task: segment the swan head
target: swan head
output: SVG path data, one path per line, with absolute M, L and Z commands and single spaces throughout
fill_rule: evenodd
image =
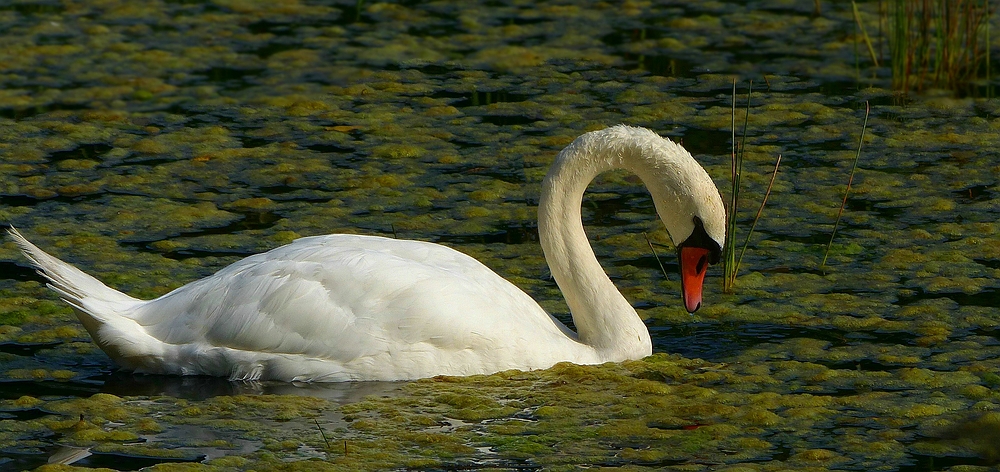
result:
M 647 185 L 652 195 L 657 212 L 664 224 L 677 250 L 681 275 L 683 303 L 688 312 L 692 313 L 701 307 L 703 282 L 708 266 L 720 261 L 726 234 L 726 212 L 720 193 L 714 182 L 702 166 L 679 144 L 650 132 L 649 139 L 651 146 L 645 151 L 647 166 L 636 166 L 635 170 Z
M 650 192 L 658 214 L 678 250 L 682 279 L 684 306 L 692 314 L 701 306 L 702 286 L 708 265 L 719 262 L 726 234 L 726 213 L 718 188 L 703 167 L 682 146 L 646 128 L 620 125 L 586 133 L 575 140 L 559 153 L 544 181 L 539 208 L 539 233 L 546 256 L 560 254 L 569 259 L 567 230 L 570 220 L 575 221 L 573 229 L 579 239 L 585 240 L 579 210 L 584 191 L 593 178 L 605 171 L 620 168 L 631 171 L 639 177 Z M 565 280 L 575 272 L 567 266 L 552 272 L 557 273 L 566 272 Z M 550 264 L 556 264 L 562 260 L 554 257 Z M 588 256 L 594 257 L 591 249 Z

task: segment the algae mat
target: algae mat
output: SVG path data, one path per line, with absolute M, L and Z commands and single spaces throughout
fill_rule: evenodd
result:
M 563 319 L 567 310 L 543 263 L 534 220 L 540 181 L 556 152 L 582 132 L 621 123 L 648 127 L 685 143 L 725 190 L 732 123 L 731 81 L 755 81 L 748 119 L 740 242 L 779 153 L 784 162 L 763 218 L 751 241 L 734 294 L 721 293 L 717 268 L 706 290 L 706 306 L 693 317 L 683 312 L 668 238 L 635 177 L 614 173 L 600 177 L 584 200 L 584 217 L 596 253 L 651 329 L 657 354 L 642 361 L 594 367 L 561 365 L 547 371 L 391 384 L 316 386 L 249 384 L 120 374 L 91 342 L 67 308 L 45 289 L 7 240 L 0 247 L 0 467 L 60 470 L 67 466 L 43 465 L 51 454 L 92 454 L 74 466 L 156 470 L 569 469 L 609 467 L 682 470 L 969 470 L 994 467 L 1000 457 L 998 298 L 1000 189 L 998 101 L 933 93 L 905 100 L 888 90 L 886 73 L 857 56 L 853 14 L 842 6 L 804 2 L 526 2 L 422 2 L 65 1 L 0 3 L 0 221 L 19 227 L 33 242 L 134 296 L 153 297 L 217 270 L 232 261 L 310 235 L 341 231 L 437 241 L 471 254 L 514 282 Z M 873 106 L 860 167 L 829 262 L 820 267 L 857 145 L 866 101 Z M 877 31 L 875 3 L 860 5 L 861 19 Z M 643 236 L 644 232 L 668 265 L 665 280 Z

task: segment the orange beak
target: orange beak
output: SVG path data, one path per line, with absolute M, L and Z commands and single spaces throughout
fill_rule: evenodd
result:
M 679 253 L 681 278 L 682 284 L 682 294 L 685 307 L 689 313 L 693 313 L 700 308 L 702 300 L 702 293 L 703 281 L 707 270 L 710 250 L 698 247 L 681 247 Z

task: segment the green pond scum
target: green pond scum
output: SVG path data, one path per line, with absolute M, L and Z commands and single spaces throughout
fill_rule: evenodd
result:
M 598 366 L 559 365 L 547 370 L 389 384 L 300 386 L 122 374 L 90 340 L 71 311 L 32 273 L 10 240 L 0 240 L 0 469 L 62 471 L 106 468 L 128 470 L 565 470 L 594 469 L 703 471 L 856 470 L 997 470 L 1000 453 L 1000 101 L 988 98 L 995 84 L 979 84 L 966 97 L 936 90 L 909 97 L 892 93 L 888 67 L 872 67 L 848 4 L 806 1 L 454 2 L 15 0 L 0 3 L 0 221 L 15 226 L 39 246 L 133 296 L 153 298 L 242 258 L 310 235 L 345 232 L 435 241 L 471 254 L 522 288 L 566 322 L 569 314 L 537 245 L 535 210 L 542 178 L 557 151 L 583 132 L 621 123 L 643 126 L 684 143 L 725 190 L 729 171 L 732 80 L 742 96 L 753 79 L 737 235 L 742 242 L 779 153 L 783 164 L 731 294 L 721 292 L 721 269 L 713 269 L 702 310 L 691 316 L 682 309 L 672 245 L 637 177 L 609 172 L 592 185 L 583 203 L 584 222 L 598 258 L 650 327 L 656 355 L 639 361 Z M 857 147 L 866 101 L 872 108 L 857 173 L 827 264 L 820 268 Z M 45 464 L 61 448 L 76 448 L 92 455 L 70 465 Z M 857 4 L 868 33 L 878 32 L 878 1 Z M 643 232 L 667 267 L 664 279 Z

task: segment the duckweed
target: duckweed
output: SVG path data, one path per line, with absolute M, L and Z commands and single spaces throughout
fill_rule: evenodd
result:
M 159 463 L 153 470 L 307 470 L 618 467 L 635 470 L 675 467 L 687 470 L 898 469 L 930 456 L 963 469 L 1000 460 L 994 443 L 1000 366 L 996 293 L 1000 262 L 997 147 L 1000 110 L 992 101 L 967 97 L 896 97 L 882 70 L 857 71 L 851 7 L 824 3 L 821 15 L 806 1 L 752 10 L 737 2 L 538 5 L 496 1 L 488 8 L 378 3 L 323 6 L 300 2 L 128 3 L 113 0 L 93 5 L 21 5 L 0 8 L 6 70 L 0 81 L 0 220 L 23 230 L 35 243 L 134 296 L 155 297 L 237 259 L 309 235 L 339 232 L 388 235 L 441 242 L 473 255 L 531 294 L 560 319 L 570 320 L 538 249 L 534 207 L 547 166 L 558 151 L 580 133 L 618 123 L 647 126 L 686 145 L 726 192 L 733 79 L 753 79 L 737 240 L 741 241 L 778 153 L 784 163 L 731 295 L 708 282 L 704 307 L 692 317 L 679 307 L 671 241 L 635 176 L 615 172 L 597 179 L 584 200 L 583 219 L 600 260 L 651 329 L 657 354 L 644 360 L 604 366 L 559 365 L 547 371 L 406 382 L 389 393 L 321 401 L 315 388 L 291 387 L 296 396 L 262 395 L 278 385 L 193 387 L 184 380 L 121 376 L 81 329 L 71 310 L 45 289 L 8 241 L 0 246 L 0 384 L 0 445 L 17 446 L 43 470 L 77 470 L 72 466 L 42 465 L 50 433 L 62 434 L 60 443 L 111 453 L 198 458 L 196 451 L 213 451 L 200 465 Z M 860 166 L 827 266 L 819 268 L 852 162 L 865 101 L 873 106 Z M 669 271 L 666 281 L 642 234 L 646 233 Z M 863 18 L 876 18 L 875 4 L 861 3 Z

